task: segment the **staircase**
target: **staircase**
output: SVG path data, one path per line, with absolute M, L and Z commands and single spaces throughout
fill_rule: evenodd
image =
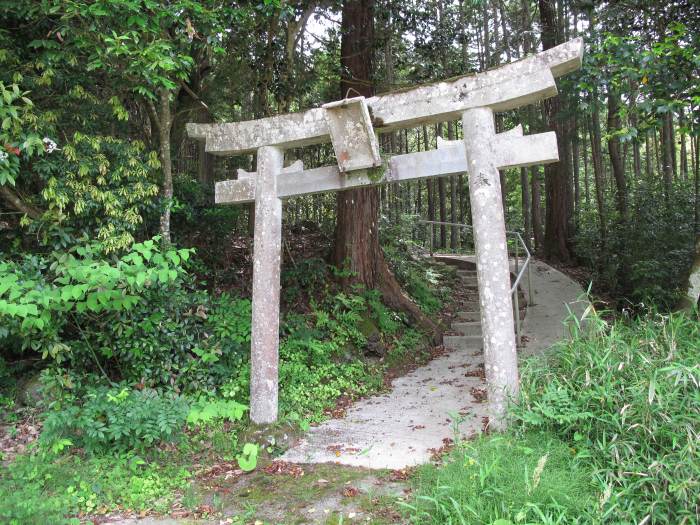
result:
M 446 256 L 435 256 L 436 262 L 443 265 L 457 267 L 457 275 L 461 283 L 462 289 L 466 291 L 465 299 L 461 305 L 455 319 L 450 326 L 450 331 L 443 338 L 443 343 L 446 348 L 457 349 L 482 348 L 482 333 L 480 317 L 480 307 L 478 289 L 477 272 L 473 269 L 473 264 L 461 258 Z M 522 290 L 518 289 L 519 317 L 521 321 L 525 317 L 527 300 Z M 515 276 L 511 274 L 511 280 L 515 280 Z

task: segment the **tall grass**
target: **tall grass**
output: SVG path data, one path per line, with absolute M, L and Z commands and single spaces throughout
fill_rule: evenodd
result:
M 521 404 L 513 409 L 513 414 L 524 428 L 535 428 L 552 432 L 578 449 L 578 458 L 593 465 L 602 503 L 601 519 L 613 523 L 699 523 L 700 518 L 700 325 L 697 314 L 689 315 L 677 314 L 664 316 L 651 314 L 644 318 L 607 325 L 596 315 L 591 318 L 588 332 L 578 332 L 573 340 L 561 346 L 551 359 L 530 360 L 524 371 Z
M 510 523 L 700 524 L 700 325 L 697 314 L 649 315 L 643 318 L 607 323 L 590 310 L 584 331 L 579 323 L 571 340 L 559 345 L 551 354 L 526 361 L 522 371 L 521 399 L 511 410 L 513 429 L 509 435 L 485 437 L 456 451 L 444 466 L 424 468 L 417 477 L 415 497 L 406 508 L 415 523 L 504 525 Z M 486 483 L 481 474 L 474 478 L 470 456 L 478 465 L 490 465 Z M 540 471 L 540 484 L 532 491 L 536 462 L 546 455 L 547 459 Z M 534 450 L 531 456 L 524 455 L 522 450 Z
M 420 471 L 417 479 L 415 500 L 404 506 L 410 515 L 413 523 L 448 524 L 482 524 L 539 523 L 544 524 L 573 523 L 592 506 L 596 503 L 594 489 L 588 469 L 577 463 L 569 446 L 554 436 L 539 432 L 516 435 L 482 437 L 473 442 L 462 443 L 451 455 L 446 463 L 440 467 L 427 466 Z

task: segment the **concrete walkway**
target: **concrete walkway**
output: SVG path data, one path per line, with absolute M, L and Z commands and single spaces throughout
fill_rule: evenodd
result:
M 350 408 L 344 418 L 329 420 L 312 429 L 279 459 L 299 463 L 320 463 L 331 462 L 377 469 L 398 469 L 424 463 L 451 439 L 474 436 L 481 431 L 486 413 L 485 386 L 480 370 L 483 365 L 475 276 L 473 271 L 464 268 L 459 273 L 465 287 L 473 288 L 472 301 L 466 305 L 453 324 L 453 331 L 462 334 L 445 336 L 444 343 L 448 351 L 424 366 L 394 381 L 390 392 L 359 401 Z M 534 302 L 528 309 L 522 330 L 527 342 L 520 355 L 525 356 L 541 353 L 566 334 L 565 321 L 569 314 L 568 307 L 579 314 L 586 304 L 577 302 L 583 292 L 579 285 L 560 272 L 539 261 L 535 261 L 531 273 Z M 468 257 L 439 258 L 451 264 L 467 265 L 473 260 Z

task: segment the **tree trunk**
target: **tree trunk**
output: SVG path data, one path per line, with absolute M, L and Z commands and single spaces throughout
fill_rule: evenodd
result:
M 680 140 L 680 165 L 681 179 L 684 181 L 688 181 L 688 171 L 689 165 L 688 160 L 688 156 L 685 127 L 686 124 L 685 119 L 685 115 L 682 107 L 679 111 Z
M 535 245 L 535 251 L 539 253 L 542 251 L 544 242 L 544 236 L 542 228 L 541 192 L 541 184 L 539 168 L 535 166 L 530 168 L 531 178 L 531 183 L 532 193 L 531 191 L 532 203 L 531 209 L 532 215 L 533 236 Z
M 618 93 L 611 89 L 608 94 L 608 149 L 611 162 L 612 170 L 616 186 L 616 198 L 617 210 L 622 224 L 626 224 L 628 217 L 627 184 L 622 157 L 620 149 L 620 142 L 619 137 L 615 136 L 614 132 L 619 131 L 621 125 L 619 113 L 620 102 Z
M 624 165 L 620 149 L 620 139 L 615 133 L 621 128 L 621 121 L 619 113 L 620 105 L 619 93 L 609 87 L 608 98 L 608 119 L 607 123 L 608 135 L 608 148 L 616 190 L 616 200 L 618 216 L 618 221 L 620 228 L 618 235 L 619 251 L 621 262 L 617 269 L 618 284 L 624 294 L 629 291 L 629 278 L 631 273 L 630 260 L 626 247 L 627 243 L 628 208 L 627 183 L 624 169 Z
M 686 292 L 676 308 L 679 310 L 690 312 L 696 306 L 697 306 L 700 299 L 700 233 L 696 234 L 695 251 L 695 258 L 690 270 L 686 286 Z
M 578 122 L 575 117 L 572 132 L 572 156 L 573 178 L 573 201 L 574 223 L 574 231 L 577 231 L 580 223 L 580 166 L 579 162 L 580 156 L 580 142 L 578 128 Z
M 661 135 L 662 139 L 663 163 L 663 179 L 667 202 L 670 202 L 674 174 L 673 163 L 673 147 L 671 129 L 672 125 L 667 115 L 663 120 L 662 131 Z
M 173 195 L 172 163 L 171 152 L 171 143 L 170 139 L 172 120 L 170 101 L 170 92 L 166 89 L 162 88 L 159 93 L 160 113 L 158 116 L 159 134 L 159 152 L 162 172 L 163 174 L 163 184 L 161 192 L 163 200 L 163 208 L 160 219 L 160 233 L 162 238 L 162 242 L 167 246 L 171 244 L 171 224 L 170 224 Z
M 451 176 L 449 180 L 450 198 L 450 221 L 453 223 L 457 223 L 457 211 L 458 207 L 457 202 L 457 193 L 456 176 Z M 459 228 L 453 225 L 450 229 L 450 249 L 456 252 L 459 242 Z M 448 140 L 455 140 L 454 123 L 452 122 L 448 122 Z
M 693 160 L 694 168 L 694 229 L 696 234 L 700 233 L 700 136 L 695 136 Z
M 523 216 L 524 237 L 525 243 L 530 251 L 532 251 L 531 241 L 532 237 L 532 231 L 531 222 L 529 180 L 527 168 L 521 166 L 520 170 L 521 188 L 522 216 Z
M 446 184 L 444 176 L 437 179 L 438 189 L 438 195 L 439 217 L 439 222 L 447 222 L 446 203 Z M 447 230 L 445 225 L 441 224 L 439 229 L 440 231 L 440 238 L 439 245 L 442 250 L 447 247 Z M 436 142 L 438 136 L 442 138 L 442 124 L 438 124 L 436 127 Z
M 602 246 L 605 246 L 607 237 L 606 226 L 606 217 L 604 196 L 605 184 L 605 176 L 603 170 L 603 166 L 601 146 L 601 134 L 597 94 L 595 90 L 592 96 L 593 100 L 591 106 L 590 136 L 595 184 L 596 200 L 598 210 L 599 222 L 599 226 Z
M 42 216 L 43 211 L 23 201 L 21 197 L 12 189 L 6 185 L 0 185 L 0 195 L 2 195 L 4 201 L 13 209 L 27 215 L 30 219 L 37 219 Z
M 567 262 L 571 259 L 571 253 L 567 243 L 569 239 L 567 200 L 568 162 L 567 139 L 563 123 L 559 117 L 561 101 L 559 95 L 544 101 L 545 115 L 549 129 L 556 132 L 559 151 L 560 163 L 545 165 L 546 217 L 544 252 L 545 257 L 551 260 Z M 557 45 L 557 18 L 554 0 L 539 0 L 542 44 L 545 51 Z
M 481 1 L 482 7 L 483 31 L 483 51 L 482 70 L 488 69 L 491 65 L 490 56 L 490 43 L 489 24 L 488 1 Z
M 439 208 L 440 222 L 447 222 L 446 201 L 446 181 L 444 177 L 440 177 L 438 180 L 438 190 Z M 445 224 L 440 224 L 440 247 L 444 249 L 447 245 L 447 230 Z
M 347 286 L 354 283 L 362 284 L 368 289 L 379 289 L 386 304 L 392 308 L 405 311 L 411 315 L 419 326 L 433 335 L 436 342 L 441 335 L 439 327 L 430 319 L 405 295 L 391 272 L 380 248 L 378 230 L 379 208 L 379 191 L 377 187 L 365 187 L 337 193 L 337 211 L 334 249 L 331 260 L 337 265 L 348 263 L 353 276 L 343 283 Z M 341 31 L 341 98 L 351 89 L 366 97 L 372 96 L 374 91 L 371 80 L 374 37 L 374 0 L 348 0 L 343 3 Z

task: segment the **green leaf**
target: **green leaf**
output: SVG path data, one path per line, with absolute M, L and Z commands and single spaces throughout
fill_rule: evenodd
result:
M 237 461 L 240 468 L 245 472 L 249 472 L 255 469 L 257 465 L 257 460 L 259 448 L 257 444 L 251 443 L 246 443 L 243 448 L 242 454 L 237 457 Z

